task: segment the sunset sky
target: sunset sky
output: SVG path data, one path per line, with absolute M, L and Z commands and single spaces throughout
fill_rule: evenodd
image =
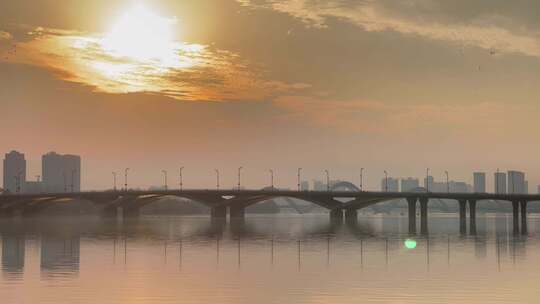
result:
M 427 166 L 438 181 L 448 169 L 451 179 L 472 182 L 472 171 L 488 171 L 489 191 L 492 187 L 492 172 L 498 168 L 526 171 L 532 193 L 540 182 L 540 103 L 540 25 L 538 1 L 478 0 L 474 1 L 416 0 L 399 1 L 381 0 L 286 0 L 106 1 L 17 0 L 0 2 L 0 153 L 16 149 L 26 154 L 31 178 L 40 173 L 40 156 L 49 151 L 78 154 L 83 158 L 83 189 L 102 189 L 112 186 L 112 172 L 131 167 L 130 184 L 136 188 L 162 184 L 161 169 L 169 170 L 169 187 L 176 187 L 179 166 L 184 166 L 185 186 L 211 188 L 215 185 L 214 168 L 221 169 L 223 187 L 236 185 L 236 168 L 243 166 L 244 185 L 256 189 L 269 184 L 269 168 L 276 170 L 276 187 L 296 187 L 296 167 L 302 167 L 304 179 L 323 179 L 326 168 L 334 179 L 343 179 L 358 183 L 360 167 L 365 167 L 368 188 L 377 189 L 385 169 L 394 177 L 423 176 Z

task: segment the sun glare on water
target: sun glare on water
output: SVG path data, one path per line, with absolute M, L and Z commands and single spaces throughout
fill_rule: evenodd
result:
M 175 52 L 176 48 L 173 35 L 173 27 L 177 22 L 175 18 L 165 18 L 157 15 L 143 6 L 139 5 L 126 12 L 116 23 L 102 41 L 102 46 L 105 51 L 110 54 L 119 57 L 127 57 L 140 61 L 157 60 L 163 62 L 169 61 L 175 57 Z

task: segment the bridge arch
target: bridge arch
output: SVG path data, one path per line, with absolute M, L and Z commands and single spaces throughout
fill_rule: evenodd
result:
M 356 185 L 350 182 L 346 181 L 339 181 L 331 186 L 330 190 L 332 191 L 336 191 L 340 189 L 345 189 L 345 191 L 355 191 L 357 192 L 362 191 Z

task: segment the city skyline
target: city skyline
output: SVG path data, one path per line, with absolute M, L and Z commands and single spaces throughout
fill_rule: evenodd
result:
M 264 171 L 274 167 L 284 184 L 295 184 L 294 168 L 305 167 L 307 175 L 316 176 L 327 167 L 342 179 L 355 179 L 357 167 L 370 167 L 370 172 L 390 171 L 395 176 L 422 176 L 426 166 L 443 176 L 446 169 L 455 177 L 468 177 L 470 171 L 493 172 L 497 167 L 527 171 L 532 185 L 540 184 L 540 145 L 534 138 L 539 110 L 533 98 L 539 92 L 533 81 L 537 65 L 534 42 L 536 23 L 527 14 L 532 10 L 501 2 L 484 6 L 460 0 L 453 9 L 442 1 L 414 1 L 405 3 L 340 1 L 331 5 L 264 1 L 97 1 L 59 5 L 49 0 L 5 2 L 0 3 L 0 102 L 2 106 L 0 129 L 5 130 L 0 151 L 19 150 L 34 160 L 45 150 L 74 151 L 84 157 L 88 171 L 84 179 L 89 188 L 107 188 L 110 170 L 136 166 L 133 185 L 159 184 L 161 170 L 184 166 L 206 172 L 221 167 L 225 183 L 234 184 L 234 171 L 239 165 L 250 169 L 254 185 L 267 181 Z M 145 19 L 164 36 L 157 40 L 134 21 Z M 365 175 L 368 187 L 379 187 L 379 176 Z M 208 183 L 203 173 L 188 180 L 196 185 Z M 29 176 L 35 175 L 39 167 L 29 162 Z M 149 42 L 136 40 L 138 32 Z M 145 68 L 155 75 L 146 78 Z M 154 50 L 144 46 L 152 44 L 159 47 Z M 147 181 L 141 176 L 154 176 Z
M 56 192 L 78 192 L 82 189 L 87 191 L 117 189 L 122 188 L 121 170 L 110 172 L 113 176 L 112 187 L 98 188 L 84 188 L 82 181 L 83 172 L 81 168 L 81 156 L 68 154 L 62 155 L 52 151 L 42 155 L 41 171 L 35 175 L 36 181 L 26 179 L 27 173 L 27 161 L 24 153 L 13 150 L 6 154 L 3 163 L 4 173 L 1 178 L 5 181 L 10 176 L 20 178 L 17 185 L 11 179 L 12 187 L 3 187 L 8 190 L 20 187 L 19 191 L 11 191 L 9 192 L 33 193 Z M 364 172 L 366 168 L 362 168 L 362 180 L 330 179 L 330 171 L 325 169 L 327 181 L 313 177 L 299 175 L 301 171 L 297 170 L 297 179 L 300 178 L 300 190 L 326 190 L 333 185 L 342 181 L 350 182 L 365 190 L 389 192 L 401 192 L 411 190 L 426 189 L 432 192 L 468 192 L 483 193 L 490 189 L 487 185 L 486 172 L 472 172 L 472 182 L 449 179 L 449 172 L 445 170 L 446 180 L 438 180 L 431 174 L 423 178 L 423 184 L 420 183 L 420 178 L 411 176 L 403 177 L 389 176 L 387 170 L 383 171 L 384 176 L 380 181 L 379 188 L 373 188 L 366 184 Z M 529 183 L 524 172 L 513 170 L 502 172 L 498 168 L 493 177 L 491 192 L 496 193 L 530 193 Z M 166 183 L 156 184 L 148 184 L 144 186 L 131 186 L 132 189 L 154 189 L 163 187 L 172 188 L 180 187 L 180 183 L 185 184 L 185 178 L 180 179 L 180 171 L 186 168 L 181 166 L 178 170 L 178 179 L 175 184 L 174 178 L 169 184 L 169 180 L 165 179 Z M 231 188 L 240 187 L 240 171 L 244 167 L 239 167 L 237 173 L 236 180 Z M 269 184 L 260 187 L 263 188 L 271 185 L 277 188 L 274 181 L 274 170 L 271 169 L 271 180 Z M 169 171 L 162 168 L 160 172 L 162 178 L 168 176 Z M 215 169 L 220 175 L 220 183 L 223 184 L 220 169 Z M 280 185 L 284 189 L 293 189 L 288 185 Z M 6 167 L 17 168 L 17 166 L 24 169 L 11 169 L 6 171 Z M 200 185 L 193 188 L 212 188 Z M 126 170 L 124 178 L 128 178 Z M 32 190 L 24 190 L 25 186 Z M 241 188 L 246 189 L 245 183 Z M 123 168 L 128 171 L 132 168 Z M 507 172 L 509 177 L 507 185 Z M 12 172 L 18 172 L 17 176 Z M 309 179 L 313 180 L 311 185 Z

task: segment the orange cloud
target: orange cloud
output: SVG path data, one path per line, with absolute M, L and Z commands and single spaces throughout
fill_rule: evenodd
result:
M 1 31 L 0 29 L 0 41 L 12 40 L 11 39 L 13 38 L 11 34 L 9 32 Z
M 237 54 L 203 45 L 180 42 L 172 42 L 165 54 L 159 58 L 137 58 L 115 53 L 106 46 L 103 36 L 49 29 L 39 27 L 27 33 L 31 39 L 18 45 L 19 53 L 14 62 L 32 64 L 55 70 L 62 79 L 94 87 L 97 91 L 111 93 L 121 93 L 144 92 L 165 95 L 176 99 L 190 101 L 258 101 L 270 99 L 280 94 L 303 90 L 310 85 L 299 83 L 287 83 L 276 80 L 266 79 L 264 70 L 244 60 Z

